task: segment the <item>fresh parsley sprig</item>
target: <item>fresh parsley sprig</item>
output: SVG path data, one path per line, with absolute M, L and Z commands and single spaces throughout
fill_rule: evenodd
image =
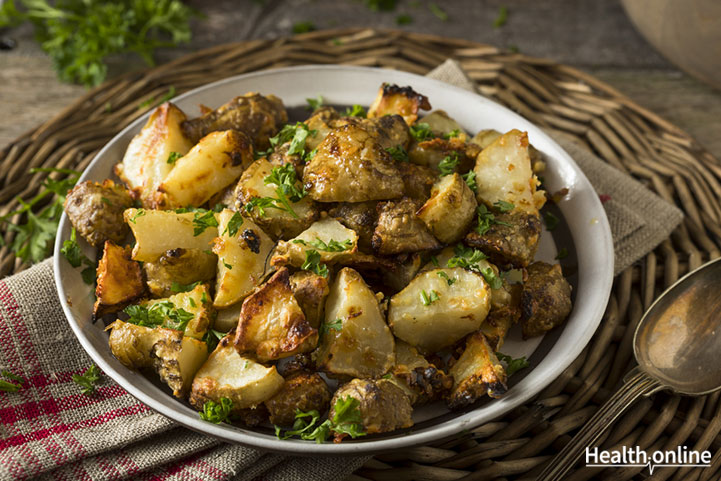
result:
M 320 95 L 319 95 L 315 98 L 306 98 L 306 102 L 308 103 L 307 110 L 314 111 L 319 109 L 319 108 L 323 106 L 324 102 L 324 98 Z
M 277 198 L 270 197 L 254 198 L 245 205 L 245 210 L 250 213 L 256 208 L 261 216 L 265 216 L 265 208 L 272 208 L 288 212 L 295 218 L 300 218 L 292 208 L 291 203 L 296 203 L 303 199 L 307 194 L 304 188 L 297 186 L 297 175 L 294 166 L 290 163 L 280 167 L 273 167 L 270 174 L 263 179 L 266 185 L 272 184 L 276 185 L 275 191 Z
M 98 381 L 99 383 L 101 371 L 94 363 L 81 375 L 77 374 L 72 375 L 72 381 L 81 386 L 81 392 L 85 395 L 91 395 L 95 392 Z
M 319 332 L 319 337 L 323 337 L 328 330 L 342 331 L 342 325 L 343 321 L 340 317 L 336 319 L 331 321 L 323 322 L 320 327 Z
M 275 432 L 277 437 L 284 440 L 294 436 L 299 436 L 304 440 L 313 440 L 317 443 L 321 443 L 327 440 L 332 431 L 339 435 L 348 435 L 354 438 L 366 435 L 363 425 L 363 420 L 360 408 L 360 401 L 350 396 L 338 399 L 335 404 L 333 417 L 319 424 L 320 414 L 315 409 L 305 413 L 296 408 L 295 421 L 291 429 L 283 433 L 281 427 L 275 425 Z
M 198 281 L 188 284 L 180 284 L 174 281 L 171 284 L 170 290 L 175 293 L 188 292 L 194 290 L 196 286 L 201 284 L 203 281 Z
M 305 251 L 306 258 L 304 263 L 302 264 L 301 269 L 310 271 L 314 273 L 323 277 L 328 277 L 329 273 L 328 269 L 326 265 L 320 262 L 321 258 L 319 252 L 313 249 L 310 249 Z
M 76 229 L 73 227 L 71 231 L 71 237 L 69 240 L 65 240 L 61 249 L 61 254 L 65 257 L 72 267 L 77 268 L 83 265 L 87 265 L 80 273 L 85 284 L 93 284 L 96 272 L 96 266 L 88 257 L 83 254 L 76 240 Z
M 417 123 L 409 128 L 411 136 L 418 142 L 431 139 L 435 137 L 431 129 L 429 124 L 420 122 L 422 123 Z
M 367 114 L 366 110 L 359 104 L 355 104 L 351 106 L 353 107 L 346 108 L 345 113 L 344 111 L 344 116 L 349 117 L 353 117 L 366 118 Z
M 352 245 L 351 239 L 347 239 L 342 241 L 338 241 L 334 239 L 331 239 L 326 243 L 320 239 L 308 241 L 300 239 L 294 239 L 293 243 L 312 247 L 320 251 L 331 252 L 342 252 L 351 249 Z
M 515 359 L 508 355 L 499 352 L 495 352 L 496 356 L 498 359 L 506 364 L 506 373 L 509 378 L 512 375 L 516 372 L 529 366 L 529 363 L 525 356 Z
M 453 174 L 460 161 L 460 156 L 459 158 L 458 152 L 453 152 L 442 159 L 438 166 L 441 173 L 441 177 Z
M 438 294 L 435 290 L 431 290 L 429 294 L 424 290 L 421 290 L 420 296 L 421 298 L 422 303 L 424 306 L 428 306 L 432 304 L 434 302 L 439 300 L 440 299 Z
M 493 224 L 502 225 L 512 227 L 509 223 L 496 219 L 495 215 L 483 203 L 477 207 L 476 215 L 478 223 L 475 229 L 480 235 L 485 235 Z M 513 204 L 503 201 L 499 201 L 494 204 L 500 212 L 506 212 L 511 210 L 515 207 Z
M 395 160 L 401 162 L 408 162 L 409 160 L 408 153 L 402 145 L 399 145 L 395 147 L 390 147 L 385 149 L 391 156 Z
M 233 401 L 229 398 L 225 397 L 221 397 L 219 403 L 211 400 L 204 403 L 203 407 L 203 411 L 199 413 L 200 418 L 205 421 L 210 422 L 215 424 L 226 423 L 230 420 L 231 414 L 233 407 Z
M 477 188 L 476 175 L 475 171 L 472 170 L 467 173 L 462 175 L 463 178 L 466 183 L 472 192 L 476 193 L 477 192 Z
M 230 237 L 234 237 L 237 233 L 239 229 L 243 224 L 244 220 L 240 212 L 236 211 L 229 220 L 222 234 L 223 236 L 227 233 Z
M 181 331 L 185 330 L 188 322 L 194 318 L 193 314 L 181 308 L 176 308 L 174 304 L 170 301 L 162 301 L 151 304 L 149 307 L 144 305 L 130 305 L 123 310 L 129 317 L 126 322 L 151 328 L 164 327 Z
M 0 374 L 11 381 L 0 379 L 0 391 L 11 392 L 15 392 L 19 391 L 26 382 L 24 378 L 11 372 L 7 370 L 2 370 Z
M 207 228 L 212 227 L 218 227 L 218 222 L 215 216 L 215 212 L 211 211 L 207 211 L 203 212 L 195 212 L 192 222 L 194 229 L 194 236 L 198 236 L 202 234 Z

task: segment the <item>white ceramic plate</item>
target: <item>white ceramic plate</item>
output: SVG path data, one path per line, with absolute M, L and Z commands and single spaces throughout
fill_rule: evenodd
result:
M 414 428 L 335 444 L 315 444 L 310 441 L 278 440 L 269 428 L 248 429 L 205 422 L 184 402 L 174 399 L 165 388 L 147 377 L 126 368 L 112 356 L 102 322 L 93 323 L 91 319 L 93 291 L 81 281 L 79 269 L 73 269 L 59 253 L 63 241 L 70 238 L 71 224 L 63 213 L 55 246 L 55 277 L 60 299 L 70 325 L 84 348 L 103 371 L 139 400 L 164 415 L 192 429 L 228 441 L 282 452 L 319 455 L 376 452 L 413 445 L 421 445 L 468 430 L 500 416 L 534 396 L 553 380 L 574 360 L 591 338 L 604 312 L 612 284 L 613 250 L 610 231 L 604 210 L 592 186 L 568 154 L 536 126 L 513 112 L 483 97 L 438 81 L 403 72 L 381 69 L 341 66 L 306 66 L 264 71 L 227 79 L 196 89 L 172 100 L 190 116 L 199 115 L 199 104 L 215 108 L 236 96 L 251 91 L 280 96 L 287 107 L 304 106 L 306 98 L 322 95 L 326 103 L 336 105 L 371 104 L 382 81 L 409 86 L 428 96 L 434 109 L 444 109 L 471 133 L 488 128 L 505 131 L 515 128 L 528 132 L 530 142 L 545 155 L 548 165 L 544 183 L 552 193 L 566 186 L 570 192 L 558 205 L 564 222 L 551 234 L 544 232 L 537 259 L 553 262 L 558 248 L 566 247 L 572 254 L 563 262 L 574 288 L 574 308 L 566 324 L 542 338 L 522 342 L 518 331 L 512 331 L 503 349 L 505 354 L 529 356 L 531 367 L 513 376 L 509 390 L 502 399 L 487 401 L 476 407 L 454 413 L 447 411 L 441 403 L 416 410 Z M 120 161 L 129 142 L 148 119 L 146 114 L 124 129 L 101 150 L 79 180 L 99 181 L 112 176 L 112 167 Z M 86 245 L 84 249 L 89 257 L 95 258 L 95 253 Z

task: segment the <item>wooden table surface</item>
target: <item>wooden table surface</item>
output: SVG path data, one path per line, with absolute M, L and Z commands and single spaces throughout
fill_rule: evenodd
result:
M 430 10 L 428 0 L 399 0 L 394 12 L 373 12 L 366 5 L 369 0 L 277 0 L 211 1 L 191 0 L 191 4 L 206 15 L 205 19 L 192 21 L 193 39 L 189 45 L 157 52 L 157 62 L 164 62 L 195 50 L 223 43 L 290 35 L 295 22 L 310 21 L 319 29 L 352 26 L 401 29 L 461 38 L 502 47 L 514 46 L 528 55 L 547 58 L 579 68 L 606 82 L 641 105 L 655 112 L 692 135 L 717 158 L 721 158 L 721 93 L 692 78 L 669 63 L 648 44 L 636 31 L 617 0 L 462 0 L 436 1 L 448 13 L 448 21 L 440 21 Z M 85 91 L 84 87 L 59 83 L 49 61 L 33 39 L 31 26 L 25 25 L 2 33 L 17 41 L 17 48 L 0 52 L 0 105 L 4 114 L 0 117 L 0 149 L 26 130 L 31 129 L 55 114 Z M 143 63 L 133 56 L 122 56 L 111 60 L 110 71 L 114 74 L 142 67 Z M 494 21 L 502 5 L 508 9 L 507 23 L 494 29 Z M 396 17 L 401 14 L 410 15 L 414 21 L 410 25 L 396 26 Z

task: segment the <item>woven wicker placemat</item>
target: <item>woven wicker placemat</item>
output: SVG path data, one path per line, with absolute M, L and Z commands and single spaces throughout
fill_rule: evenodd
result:
M 109 139 L 152 106 L 138 108 L 146 100 L 160 98 L 172 88 L 179 93 L 222 78 L 252 71 L 301 64 L 345 64 L 396 68 L 423 75 L 450 57 L 457 59 L 478 86 L 480 92 L 513 109 L 537 125 L 567 133 L 616 168 L 628 173 L 685 212 L 685 221 L 670 237 L 642 260 L 616 277 L 606 314 L 594 338 L 571 366 L 533 401 L 501 418 L 449 441 L 376 456 L 351 478 L 357 480 L 531 479 L 608 397 L 632 364 L 632 335 L 643 312 L 661 291 L 690 269 L 718 256 L 721 243 L 721 164 L 683 131 L 637 105 L 605 83 L 570 67 L 468 41 L 402 32 L 353 29 L 315 32 L 287 39 L 253 41 L 222 45 L 191 54 L 153 69 L 127 74 L 97 87 L 49 121 L 10 144 L 0 154 L 0 215 L 18 208 L 17 196 L 27 199 L 36 194 L 46 174 L 27 174 L 31 167 L 57 167 L 83 169 Z M 721 406 L 718 393 L 693 399 L 661 394 L 640 401 L 610 429 L 602 440 L 602 447 L 639 446 L 644 449 L 671 449 L 683 444 L 698 450 L 711 449 L 714 455 L 711 469 L 656 468 L 651 479 L 698 480 L 721 479 L 721 435 Z M 647 468 L 579 468 L 566 479 L 646 479 Z M 0 277 L 26 268 L 5 246 L 0 251 Z M 13 232 L 5 232 L 4 241 L 11 241 Z

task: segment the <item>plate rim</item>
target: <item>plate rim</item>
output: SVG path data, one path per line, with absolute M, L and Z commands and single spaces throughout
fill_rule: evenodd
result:
M 499 408 L 489 416 L 474 415 L 475 410 L 466 412 L 456 417 L 423 429 L 423 432 L 407 433 L 384 439 L 373 439 L 347 442 L 316 444 L 311 441 L 283 440 L 239 427 L 212 424 L 190 416 L 173 406 L 156 400 L 134 384 L 105 360 L 106 354 L 96 350 L 71 312 L 62 278 L 62 270 L 60 250 L 65 237 L 61 233 L 68 230 L 69 221 L 64 211 L 59 223 L 53 251 L 53 271 L 62 309 L 71 328 L 86 352 L 101 369 L 131 395 L 156 412 L 192 430 L 213 436 L 225 441 L 271 451 L 301 455 L 354 455 L 422 445 L 451 436 L 496 419 L 535 396 L 556 379 L 573 361 L 589 343 L 601 321 L 610 297 L 613 280 L 613 263 L 601 264 L 600 278 L 594 288 L 602 290 L 596 299 L 587 329 L 557 365 L 550 368 L 550 373 L 541 385 L 515 395 L 511 400 L 507 397 L 493 401 Z M 382 82 L 384 77 L 407 77 L 409 82 L 418 81 L 434 83 L 438 88 L 472 96 L 483 103 L 502 109 L 506 114 L 534 127 L 533 136 L 553 146 L 559 155 L 556 159 L 573 169 L 584 189 L 595 191 L 587 178 L 569 154 L 537 125 L 506 107 L 484 96 L 438 80 L 408 72 L 381 68 L 337 65 L 300 65 L 252 72 L 225 78 L 193 89 L 174 98 L 176 102 L 236 81 L 258 77 L 291 74 L 295 72 L 317 71 L 328 76 L 333 70 L 345 74 L 354 72 L 373 73 Z M 78 181 L 85 181 L 93 167 L 118 139 L 145 123 L 153 108 L 136 119 L 110 139 L 96 155 L 84 170 Z M 614 259 L 613 244 L 609 223 L 600 200 L 596 195 L 592 202 L 599 217 L 595 220 L 602 236 L 601 245 L 605 248 L 604 257 Z

